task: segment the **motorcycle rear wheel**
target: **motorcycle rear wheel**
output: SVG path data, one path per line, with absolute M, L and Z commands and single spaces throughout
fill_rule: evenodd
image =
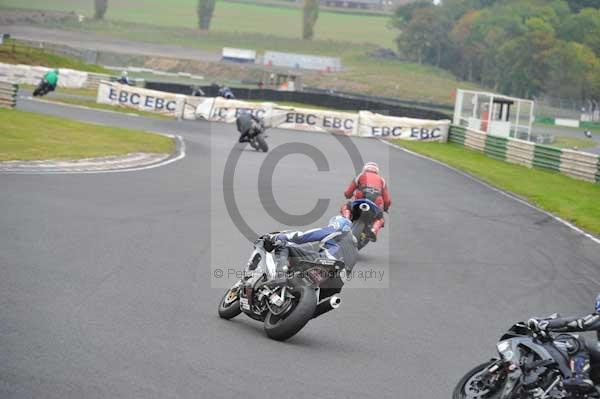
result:
M 231 319 L 235 317 L 241 313 L 239 301 L 239 294 L 232 292 L 232 289 L 229 289 L 222 298 L 219 304 L 218 313 L 221 318 L 226 319 Z M 235 295 L 235 299 L 233 299 L 233 295 Z
M 301 330 L 313 317 L 317 302 L 317 296 L 314 288 L 303 286 L 299 286 L 294 292 L 295 296 L 299 296 L 299 300 L 291 310 L 283 317 L 274 316 L 270 311 L 265 318 L 264 323 L 264 329 L 268 337 L 275 340 L 282 341 L 289 339 Z
M 369 241 L 368 237 L 364 231 L 366 227 L 366 225 L 362 220 L 358 220 L 352 227 L 352 231 L 357 241 L 357 249 L 360 250 L 365 246 L 366 246 Z
M 266 153 L 267 151 L 268 153 L 268 145 L 265 140 L 261 133 L 256 137 L 256 141 L 258 144 L 258 148 L 256 149 L 259 149 Z
M 488 361 L 477 366 L 465 374 L 457 384 L 453 392 L 452 399 L 495 399 L 500 397 L 504 383 L 503 381 L 492 389 L 478 384 L 477 377 L 488 367 L 496 361 Z

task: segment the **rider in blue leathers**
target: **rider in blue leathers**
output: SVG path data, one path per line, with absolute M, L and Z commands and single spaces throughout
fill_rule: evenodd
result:
M 321 228 L 314 229 L 303 232 L 298 231 L 294 232 L 287 232 L 269 235 L 265 240 L 265 250 L 270 251 L 279 248 L 286 248 L 289 252 L 288 258 L 292 264 L 296 261 L 301 260 L 313 260 L 317 258 L 325 258 L 339 260 L 344 262 L 346 270 L 350 271 L 356 263 L 358 253 L 351 230 L 351 222 L 347 219 L 338 215 L 330 219 L 328 226 Z

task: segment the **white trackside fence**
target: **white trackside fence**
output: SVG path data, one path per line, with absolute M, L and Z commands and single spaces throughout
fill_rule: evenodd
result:
M 273 103 L 257 103 L 220 98 L 194 97 L 139 88 L 106 81 L 101 81 L 98 87 L 97 102 L 117 106 L 136 109 L 141 111 L 152 112 L 183 119 L 202 119 L 215 122 L 234 123 L 240 113 L 249 112 L 264 119 L 267 126 L 304 131 L 325 132 L 353 136 L 429 141 L 447 141 L 450 120 L 438 121 L 385 116 L 367 111 L 349 112 L 290 107 L 283 106 Z

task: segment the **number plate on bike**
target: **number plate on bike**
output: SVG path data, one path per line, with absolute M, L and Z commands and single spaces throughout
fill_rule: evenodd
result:
M 240 298 L 240 306 L 243 308 L 241 309 L 250 310 L 250 306 L 247 298 Z

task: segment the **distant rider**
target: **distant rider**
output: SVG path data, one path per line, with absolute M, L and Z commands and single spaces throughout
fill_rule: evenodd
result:
M 50 69 L 44 76 L 42 82 L 46 85 L 47 89 L 48 92 L 53 91 L 56 89 L 58 82 L 59 74 L 59 70 L 57 69 Z
M 594 383 L 590 377 L 590 353 L 592 352 L 595 359 L 600 360 L 600 350 L 596 341 L 593 345 L 586 343 L 583 337 L 578 337 L 581 346 L 574 353 L 570 354 L 570 364 L 572 375 L 565 378 L 563 384 L 565 389 L 570 392 L 587 393 L 595 391 Z M 560 332 L 596 331 L 598 339 L 600 336 L 600 294 L 596 297 L 595 312 L 586 316 L 551 319 L 541 319 L 533 318 L 528 321 L 528 326 L 532 331 L 545 333 L 550 331 Z
M 131 85 L 131 82 L 128 76 L 128 72 L 126 71 L 122 71 L 121 75 L 117 81 L 117 83 L 119 83 L 125 85 Z
M 265 238 L 265 250 L 270 252 L 276 249 L 286 248 L 289 252 L 288 256 L 292 265 L 299 260 L 313 260 L 319 258 L 324 258 L 342 261 L 345 264 L 346 270 L 350 271 L 356 263 L 358 252 L 355 245 L 353 236 L 351 232 L 351 222 L 347 219 L 339 215 L 331 218 L 327 226 L 306 231 L 286 232 L 267 235 Z
M 362 171 L 350 184 L 344 193 L 345 197 L 350 199 L 354 196 L 354 200 L 363 199 L 368 199 L 373 202 L 387 213 L 391 205 L 391 200 L 386 182 L 379 174 L 379 166 L 374 162 L 367 162 L 364 166 Z M 381 211 L 373 223 L 370 232 L 370 239 L 376 242 L 378 233 L 384 225 L 384 219 L 383 214 Z M 351 201 L 343 205 L 341 209 L 341 214 L 346 218 L 351 219 Z
M 229 87 L 225 86 L 224 86 L 219 89 L 218 96 L 228 99 L 235 99 L 235 97 L 232 91 Z
M 241 135 L 238 142 L 242 143 L 249 142 L 252 135 L 260 133 L 264 128 L 264 121 L 260 118 L 254 115 L 250 112 L 242 112 L 236 119 L 237 130 L 241 133 Z

